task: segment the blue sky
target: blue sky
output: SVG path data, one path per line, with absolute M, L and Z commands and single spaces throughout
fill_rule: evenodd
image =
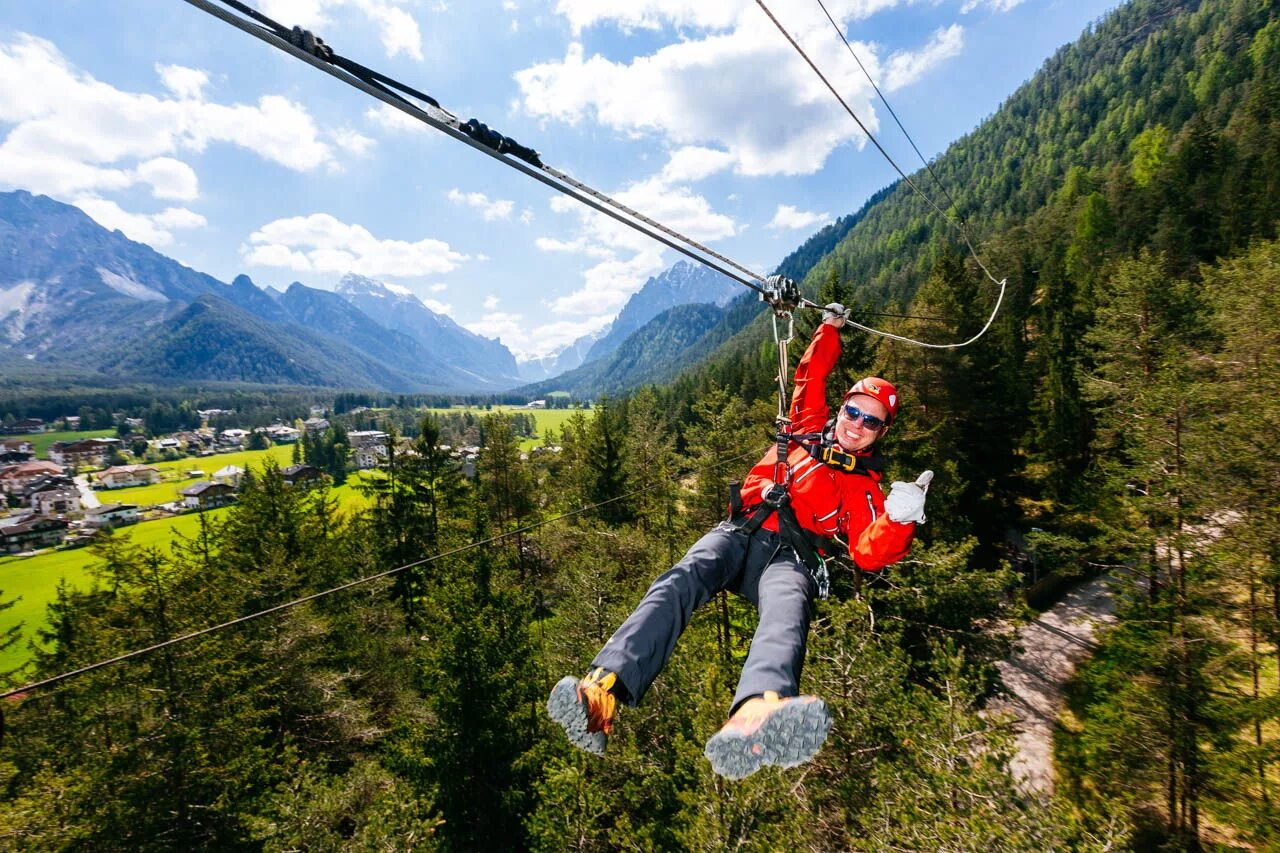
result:
M 542 355 L 606 324 L 644 280 L 677 260 L 675 253 L 600 218 L 487 157 L 381 107 L 376 101 L 177 0 L 52 0 L 0 5 L 0 189 L 23 188 L 78 205 L 100 222 L 226 282 L 243 271 L 261 285 L 331 287 L 349 270 L 406 288 L 475 331 L 500 338 L 519 355 Z M 474 116 L 541 152 L 545 161 L 765 273 L 825 221 L 854 210 L 894 174 L 751 0 L 249 0 L 280 22 L 310 27 L 343 54 L 428 92 L 461 118 Z M 826 0 L 925 155 L 934 156 L 988 115 L 1055 50 L 1116 4 L 1110 0 Z M 770 6 L 904 167 L 919 165 L 814 0 L 771 0 Z

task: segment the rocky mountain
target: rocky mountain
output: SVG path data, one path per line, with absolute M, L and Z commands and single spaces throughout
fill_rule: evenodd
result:
M 537 382 L 561 375 L 582 365 L 588 353 L 596 342 L 608 332 L 607 328 L 600 332 L 585 335 L 544 357 L 521 360 L 517 364 L 522 380 L 529 382 Z
M 612 353 L 552 379 L 520 389 L 534 395 L 542 395 L 554 391 L 566 391 L 581 399 L 605 394 L 618 395 L 647 383 L 658 383 L 670 380 L 686 366 L 685 355 L 697 346 L 725 317 L 727 310 L 713 304 L 678 305 L 661 313 L 632 334 Z
M 702 265 L 680 260 L 666 271 L 649 279 L 639 291 L 632 295 L 605 335 L 594 343 L 583 359 L 584 364 L 606 357 L 616 351 L 630 335 L 668 309 L 681 305 L 700 304 L 724 305 L 738 293 L 740 287 L 730 279 Z
M 0 363 L 66 374 L 118 378 L 142 376 L 158 382 L 194 379 L 272 382 L 298 381 L 331 386 L 384 388 L 388 390 L 479 392 L 502 390 L 518 383 L 513 357 L 501 344 L 476 336 L 412 298 L 373 281 L 372 285 L 394 299 L 396 323 L 389 327 L 360 310 L 354 299 L 294 283 L 284 294 L 261 289 L 243 274 L 228 285 L 100 226 L 76 207 L 20 191 L 0 194 Z M 247 354 L 263 358 L 262 370 L 255 375 Z M 219 340 L 230 349 L 224 356 L 207 343 Z M 164 349 L 179 343 L 189 349 L 181 354 Z M 397 328 L 408 322 L 417 334 Z
M 354 274 L 348 274 L 342 278 L 336 289 L 337 293 L 380 325 L 414 339 L 437 359 L 454 368 L 475 377 L 475 382 L 489 384 L 493 390 L 518 384 L 520 379 L 514 356 L 498 341 L 482 337 L 465 329 L 445 315 L 432 311 L 407 289 Z

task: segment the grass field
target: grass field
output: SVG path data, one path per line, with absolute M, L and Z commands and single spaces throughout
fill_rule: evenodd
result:
M 6 436 L 6 438 L 16 438 L 29 440 L 33 444 L 37 458 L 47 458 L 47 453 L 49 446 L 58 441 L 68 441 L 81 440 L 89 438 L 116 437 L 116 430 L 112 429 L 73 432 L 67 431 L 41 433 L 37 434 L 13 436 Z
M 548 429 L 554 429 L 558 434 L 566 420 L 577 410 L 573 409 L 528 409 L 522 406 L 494 406 L 488 409 L 481 407 L 468 407 L 460 406 L 446 409 L 430 409 L 435 414 L 461 414 L 469 411 L 479 417 L 495 413 L 520 413 L 532 415 L 537 425 L 538 437 L 521 440 L 521 449 L 528 450 L 541 445 Z
M 12 608 L 0 613 L 0 631 L 20 622 L 24 623 L 24 636 L 29 639 L 34 637 L 37 629 L 45 623 L 45 606 L 55 595 L 59 582 L 64 579 L 73 588 L 85 589 L 92 583 L 88 569 L 94 558 L 87 548 L 45 552 L 32 557 L 0 557 L 0 590 L 6 600 L 21 598 Z M 138 524 L 120 529 L 118 534 L 141 546 L 166 546 L 179 534 L 191 537 L 198 530 L 199 516 L 195 513 Z M 29 653 L 25 641 L 0 653 L 0 671 L 17 666 L 28 658 Z M 209 510 L 209 517 L 214 518 L 226 513 L 227 509 Z
M 187 457 L 177 460 L 152 463 L 160 471 L 162 482 L 152 485 L 110 490 L 94 490 L 102 503 L 129 503 L 144 507 L 176 500 L 179 496 L 178 491 L 198 479 L 184 476 L 187 471 L 202 470 L 204 480 L 222 468 L 232 464 L 246 470 L 260 467 L 267 458 L 273 459 L 282 467 L 287 467 L 291 462 L 293 449 L 291 445 L 278 445 L 266 450 L 242 451 L 220 454 L 208 457 Z

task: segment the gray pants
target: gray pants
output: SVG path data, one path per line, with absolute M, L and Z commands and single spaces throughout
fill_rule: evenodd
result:
M 656 579 L 631 615 L 609 640 L 591 664 L 616 673 L 635 705 L 669 660 L 678 639 L 694 612 L 719 591 L 731 590 L 756 605 L 760 618 L 737 688 L 731 711 L 748 699 L 772 690 L 784 697 L 797 695 L 816 586 L 811 576 L 790 547 L 771 531 L 760 529 L 750 539 L 728 523 L 722 523 L 698 540 L 674 567 Z

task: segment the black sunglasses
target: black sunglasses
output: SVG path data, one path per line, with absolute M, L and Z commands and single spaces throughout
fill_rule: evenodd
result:
M 857 407 L 851 404 L 845 404 L 844 410 L 849 419 L 856 423 L 860 420 L 868 428 L 874 430 L 878 430 L 885 426 L 886 422 L 882 419 L 864 412 Z

